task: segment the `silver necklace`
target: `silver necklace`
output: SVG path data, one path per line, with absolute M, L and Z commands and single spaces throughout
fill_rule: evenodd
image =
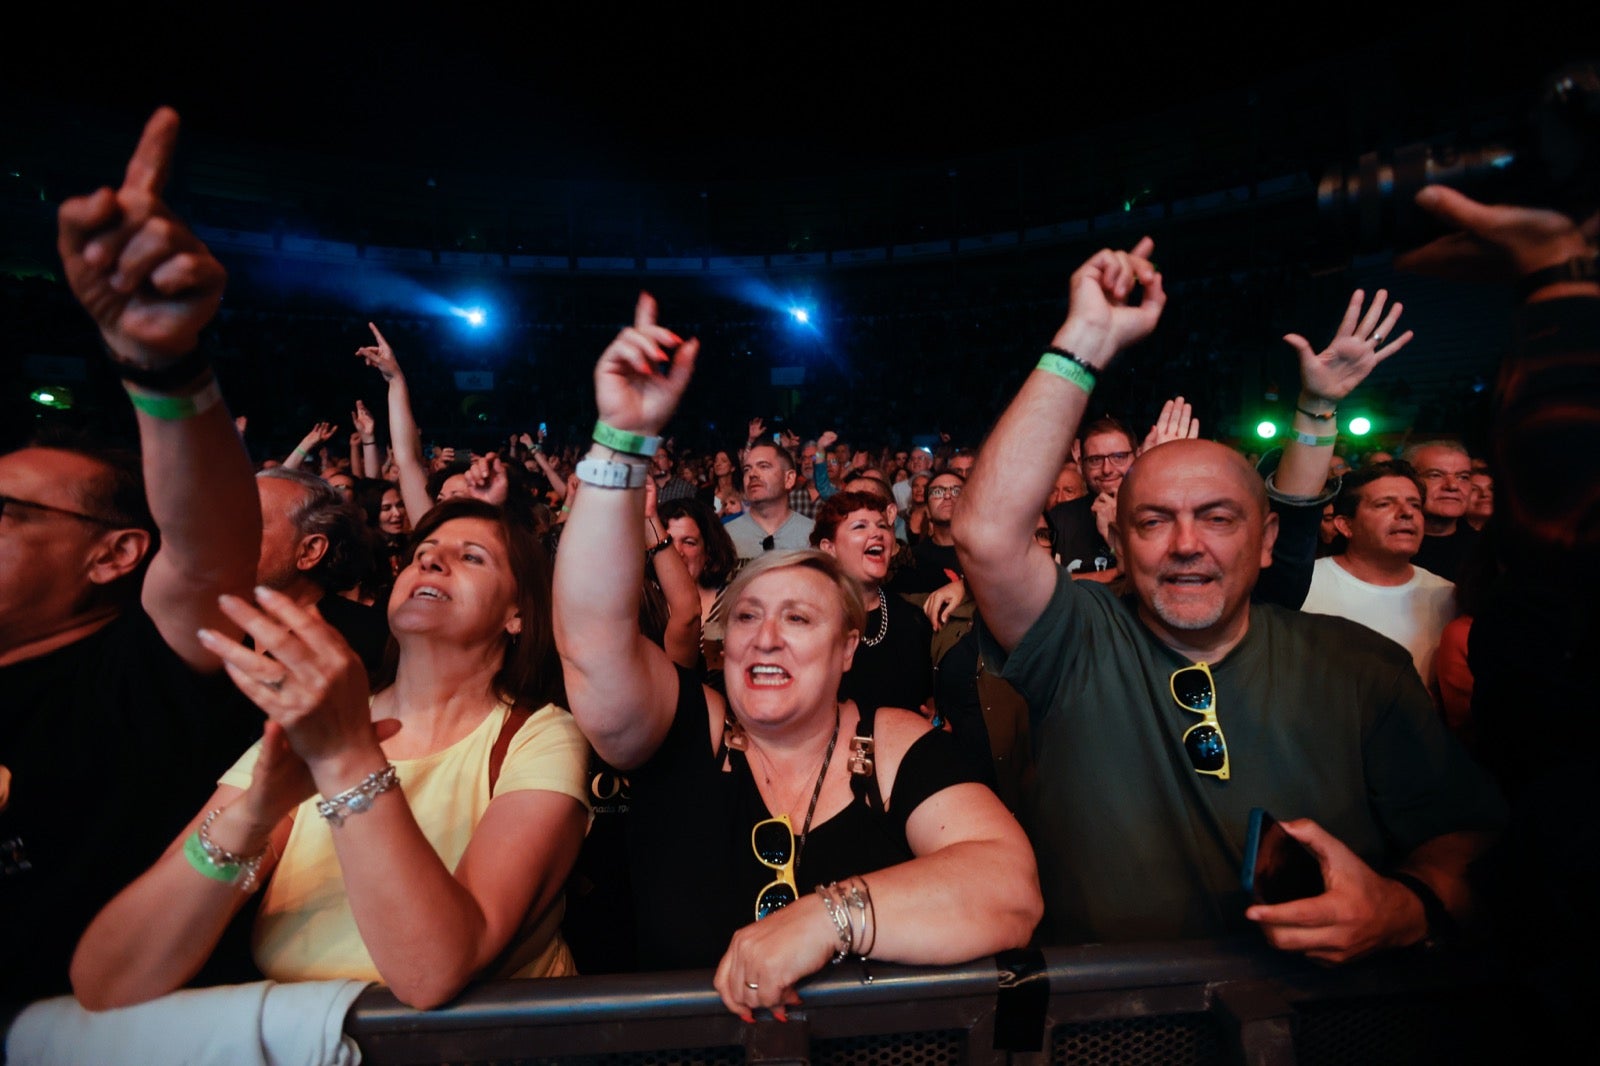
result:
M 880 590 L 879 596 L 880 623 L 876 635 L 869 638 L 863 637 L 862 642 L 865 647 L 875 647 L 883 641 L 887 635 L 889 622 L 886 595 Z

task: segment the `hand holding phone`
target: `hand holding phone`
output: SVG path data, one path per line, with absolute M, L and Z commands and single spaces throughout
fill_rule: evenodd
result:
M 1241 872 L 1241 885 L 1258 903 L 1275 904 L 1323 894 L 1326 890 L 1319 859 L 1305 845 L 1288 834 L 1271 815 L 1261 808 L 1254 808 L 1250 813 Z

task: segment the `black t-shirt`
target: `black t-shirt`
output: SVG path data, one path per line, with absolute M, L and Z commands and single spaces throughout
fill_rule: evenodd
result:
M 776 876 L 752 854 L 751 832 L 756 823 L 771 817 L 742 753 L 731 752 L 726 773 L 711 747 L 708 715 L 702 687 L 692 673 L 678 669 L 679 696 L 673 723 L 656 754 L 629 774 L 632 788 L 628 835 L 641 970 L 714 967 L 726 951 L 734 932 L 753 921 L 757 893 Z M 873 811 L 857 796 L 843 811 L 812 827 L 794 877 L 803 894 L 818 885 L 881 869 L 914 857 L 905 838 L 906 819 L 923 801 L 950 786 L 974 780 L 961 764 L 948 734 L 932 729 L 910 747 L 901 761 L 888 811 Z M 849 759 L 850 737 L 840 734 L 833 760 Z
M 948 584 L 951 580 L 951 574 L 961 574 L 961 567 L 954 546 L 941 546 L 927 538 L 912 546 L 911 551 L 915 562 L 913 566 L 901 570 L 895 574 L 890 586 L 893 592 L 901 594 L 914 594 L 931 592 Z
M 99 908 L 154 861 L 215 789 L 218 776 L 260 735 L 263 717 L 222 674 L 198 676 L 166 645 L 149 616 L 133 607 L 95 633 L 46 655 L 0 668 L 0 763 L 11 772 L 9 797 L 0 816 L 0 1002 L 26 1000 L 68 992 L 67 967 L 77 939 Z
M 883 607 L 868 612 L 863 638 L 857 645 L 852 666 L 841 680 L 840 698 L 854 700 L 859 706 L 916 709 L 932 694 L 931 625 L 923 612 L 895 594 L 883 591 L 880 602 L 888 605 L 888 626 L 880 643 L 869 646 L 867 640 L 876 638 L 882 625 Z
M 317 603 L 318 610 L 324 619 L 343 636 L 364 664 L 370 677 L 380 670 L 390 634 L 384 609 L 351 600 L 330 592 Z
M 1481 534 L 1464 521 L 1458 521 L 1455 533 L 1440 536 L 1426 535 L 1422 538 L 1422 545 L 1412 560 L 1413 565 L 1429 571 L 1452 582 L 1457 581 L 1470 554 L 1474 551 Z
M 1068 572 L 1081 574 L 1107 570 L 1116 565 L 1113 551 L 1099 534 L 1092 508 L 1095 496 L 1085 495 L 1050 508 L 1049 519 L 1056 531 L 1055 552 L 1061 564 Z

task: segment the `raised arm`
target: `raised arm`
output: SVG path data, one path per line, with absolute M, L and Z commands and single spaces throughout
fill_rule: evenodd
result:
M 412 524 L 418 523 L 434 504 L 427 491 L 428 473 L 423 463 L 420 448 L 420 436 L 410 403 L 408 386 L 392 348 L 375 325 L 369 322 L 369 327 L 375 339 L 376 344 L 358 348 L 355 354 L 381 373 L 387 383 L 387 397 L 391 446 L 399 472 L 399 488 Z
M 178 115 L 164 107 L 151 116 L 119 187 L 68 200 L 60 208 L 58 246 L 69 285 L 97 325 L 136 409 L 147 496 L 163 542 L 148 571 L 142 592 L 144 606 L 168 645 L 192 667 L 215 670 L 218 661 L 197 642 L 194 632 L 203 625 L 233 631 L 216 606 L 219 593 L 247 591 L 254 583 L 260 538 L 260 509 L 249 460 L 206 359 L 197 352 L 200 333 L 218 308 L 227 276 L 222 266 L 161 200 L 178 131 Z
M 1381 362 L 1405 346 L 1415 336 L 1410 330 L 1390 340 L 1404 307 L 1396 301 L 1384 316 L 1388 292 L 1379 290 L 1363 316 L 1364 292 L 1355 290 L 1333 339 L 1322 352 L 1315 352 L 1306 338 L 1294 333 L 1283 337 L 1297 352 L 1301 375 L 1301 390 L 1297 399 L 1292 431 L 1273 479 L 1273 487 L 1284 496 L 1306 498 L 1321 496 L 1326 481 L 1337 435 L 1337 407 Z
M 298 469 L 309 459 L 314 449 L 322 446 L 333 436 L 337 428 L 335 424 L 324 422 L 317 422 L 282 461 L 282 466 L 288 469 Z
M 643 578 L 643 555 L 640 549 L 647 456 L 594 444 L 580 470 L 593 470 L 586 463 L 610 464 L 588 475 L 584 490 L 576 494 L 556 560 L 554 580 L 555 637 L 562 658 L 571 712 L 601 758 L 622 770 L 636 766 L 655 752 L 672 721 L 678 684 L 668 657 L 638 631 L 638 610 Z M 657 325 L 655 300 L 641 293 L 632 327 L 623 330 L 603 353 L 594 371 L 599 422 L 619 436 L 656 437 L 672 415 L 690 378 L 699 345 Z M 608 476 L 639 487 L 607 487 Z
M 1072 275 L 1069 313 L 1038 368 L 1031 373 L 981 451 L 955 511 L 953 531 L 964 574 L 988 628 L 1004 648 L 1013 648 L 1043 611 L 1055 587 L 1054 565 L 1046 553 L 1030 551 L 1032 531 L 1083 417 L 1096 372 L 1104 369 L 1118 352 L 1152 332 L 1165 302 L 1160 275 L 1149 261 L 1154 242 L 1145 237 L 1131 252 L 1099 251 Z M 1143 285 L 1143 300 L 1135 306 L 1129 302 L 1136 286 Z
M 376 438 L 376 429 L 375 420 L 361 399 L 357 399 L 355 408 L 352 414 L 352 424 L 359 436 L 360 450 L 360 464 L 356 462 L 355 448 L 352 449 L 352 466 L 363 472 L 369 472 L 364 476 L 376 477 L 381 468 L 381 463 Z

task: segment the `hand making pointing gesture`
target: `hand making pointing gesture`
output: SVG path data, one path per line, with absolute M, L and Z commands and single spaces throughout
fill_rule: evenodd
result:
M 104 340 L 118 359 L 149 369 L 162 368 L 197 346 L 199 334 L 219 307 L 227 272 L 192 232 L 173 216 L 161 197 L 168 175 L 179 129 L 178 114 L 169 108 L 160 108 L 148 122 L 118 190 L 104 187 L 89 195 L 70 199 L 60 207 L 58 246 L 70 287 L 100 328 Z

